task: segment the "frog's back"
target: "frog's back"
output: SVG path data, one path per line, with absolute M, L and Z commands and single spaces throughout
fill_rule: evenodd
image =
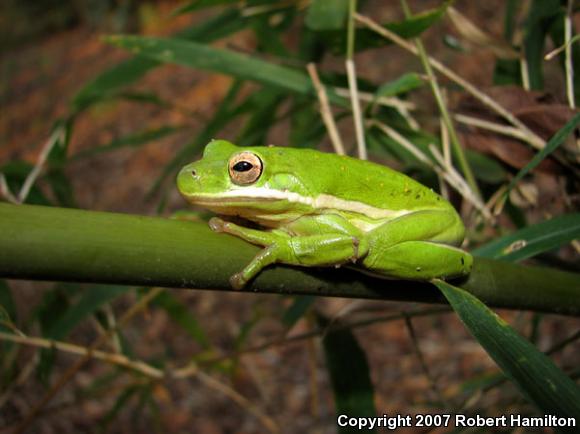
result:
M 287 171 L 297 176 L 313 195 L 318 194 L 332 195 L 346 201 L 361 202 L 373 207 L 392 210 L 443 209 L 452 207 L 436 193 L 406 175 L 382 165 L 367 161 L 345 156 L 308 149 L 302 149 L 279 147 L 253 148 L 267 154 L 275 153 L 279 171 Z

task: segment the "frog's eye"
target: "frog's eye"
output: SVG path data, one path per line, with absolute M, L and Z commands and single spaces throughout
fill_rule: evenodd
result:
M 262 161 L 260 159 L 256 154 L 248 151 L 244 151 L 232 157 L 229 162 L 229 174 L 231 179 L 235 184 L 242 185 L 246 185 L 251 184 L 257 181 L 262 173 L 263 167 Z

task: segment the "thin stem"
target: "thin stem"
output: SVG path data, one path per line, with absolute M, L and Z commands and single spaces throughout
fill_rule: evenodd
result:
M 4 332 L 0 332 L 0 340 L 13 342 L 39 348 L 54 349 L 71 354 L 87 356 L 92 359 L 96 359 L 138 372 L 151 378 L 160 379 L 164 377 L 164 372 L 141 361 L 136 360 L 132 360 L 122 354 L 105 352 L 98 350 L 91 350 L 90 348 L 69 343 L 36 337 L 26 336 L 20 336 Z
M 580 39 L 580 34 L 576 34 L 566 43 L 562 45 L 551 51 L 544 56 L 544 60 L 548 61 L 551 60 L 556 56 L 566 49 L 568 45 L 570 45 L 576 42 Z
M 450 140 L 448 131 L 445 127 L 444 122 L 442 118 L 439 118 L 440 122 L 441 140 L 443 155 L 447 166 L 451 166 L 452 162 L 450 149 L 449 140 Z
M 452 408 L 451 404 L 446 400 L 439 387 L 435 378 L 432 374 L 427 364 L 422 351 L 421 351 L 420 347 L 412 320 L 410 317 L 405 316 L 405 324 L 411 340 L 414 351 L 417 357 L 422 370 L 430 385 L 432 391 L 442 405 L 446 408 Z

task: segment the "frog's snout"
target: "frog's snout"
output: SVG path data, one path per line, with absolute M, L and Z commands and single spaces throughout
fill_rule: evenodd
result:
M 181 169 L 177 177 L 178 188 L 181 192 L 186 194 L 191 192 L 199 188 L 200 178 L 199 172 L 196 168 L 194 164 L 189 164 Z
M 179 176 L 187 177 L 196 180 L 200 179 L 199 178 L 198 172 L 196 169 L 194 164 L 193 163 L 184 167 L 181 171 Z

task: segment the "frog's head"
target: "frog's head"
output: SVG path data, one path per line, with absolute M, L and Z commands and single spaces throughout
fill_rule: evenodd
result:
M 304 191 L 304 186 L 292 173 L 292 159 L 285 148 L 262 147 L 242 148 L 223 140 L 214 140 L 205 147 L 202 159 L 186 165 L 180 172 L 177 179 L 178 188 L 182 195 L 190 202 L 221 214 L 240 216 L 255 220 L 269 219 L 266 215 L 288 216 L 297 212 L 309 204 L 300 203 L 302 196 L 298 193 Z

